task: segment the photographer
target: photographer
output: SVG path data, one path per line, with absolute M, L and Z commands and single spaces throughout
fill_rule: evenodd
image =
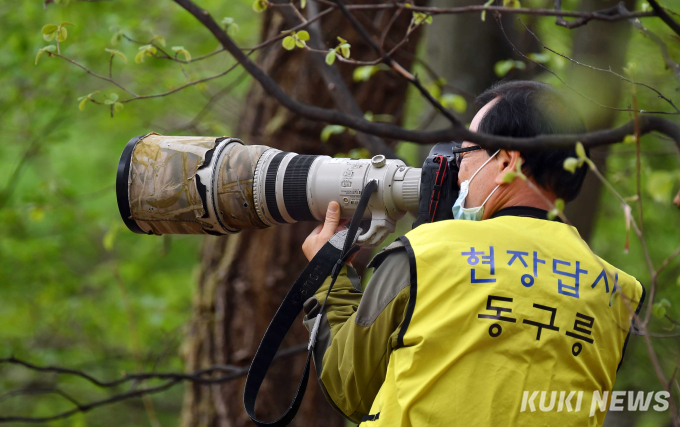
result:
M 638 311 L 644 299 L 644 287 L 634 278 L 593 255 L 574 227 L 548 218 L 551 203 L 560 198 L 569 203 L 579 194 L 587 168 L 581 166 L 573 174 L 563 168 L 564 159 L 575 156 L 574 149 L 552 149 L 527 153 L 509 150 L 485 150 L 481 148 L 458 154 L 460 195 L 453 207 L 454 219 L 421 225 L 382 250 L 369 264 L 375 271 L 364 292 L 354 268 L 345 265 L 327 300 L 313 354 L 320 385 L 329 402 L 352 421 L 385 426 L 469 426 L 602 425 L 606 412 L 589 415 L 592 394 L 611 391 L 624 352 L 634 311 Z M 584 125 L 575 110 L 548 84 L 518 81 L 495 85 L 477 99 L 482 106 L 469 127 L 473 131 L 515 137 L 530 137 L 541 134 L 585 132 Z M 331 201 L 324 224 L 313 231 L 302 246 L 309 260 L 339 228 L 339 205 Z M 329 279 L 305 303 L 305 326 L 310 330 L 328 290 Z M 521 158 L 523 172 L 542 194 L 538 194 L 520 178 L 506 184 L 504 174 L 514 171 Z M 583 392 L 583 400 L 573 397 L 574 393 Z M 469 141 L 461 147 L 475 147 Z M 528 400 L 536 391 L 540 397 Z

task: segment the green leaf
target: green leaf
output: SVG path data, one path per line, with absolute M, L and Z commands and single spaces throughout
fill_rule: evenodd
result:
M 119 102 L 115 102 L 117 103 L 114 103 L 114 109 L 116 112 L 120 112 L 123 111 L 125 105 Z
M 504 7 L 521 8 L 521 4 L 519 0 L 503 0 L 503 5 Z
M 637 63 L 633 62 L 629 62 L 627 66 L 623 68 L 624 73 L 632 77 L 637 69 Z
M 566 170 L 572 173 L 572 174 L 576 172 L 576 168 L 578 167 L 580 162 L 577 158 L 571 157 L 569 157 L 564 160 L 563 167 Z
M 111 251 L 113 249 L 118 229 L 118 227 L 112 226 L 106 233 L 103 238 L 102 242 L 103 246 L 107 251 Z
M 455 112 L 462 113 L 466 111 L 467 107 L 467 103 L 464 97 L 460 95 L 456 94 L 445 94 L 441 96 L 440 103 L 446 108 L 452 108 Z
M 653 171 L 648 176 L 646 182 L 646 190 L 655 202 L 667 205 L 671 203 L 673 187 L 676 180 L 673 174 L 667 171 Z
M 260 0 L 255 0 L 252 7 L 255 12 L 259 13 L 264 12 L 267 8 L 268 5 L 266 1 Z
M 135 57 L 135 61 L 136 63 L 140 63 L 144 61 L 144 57 L 145 55 L 152 56 L 157 52 L 157 48 L 154 46 L 150 44 L 139 47 L 139 51 L 137 55 Z
M 668 299 L 664 298 L 659 302 L 663 307 L 669 308 L 671 307 L 671 303 Z
M 343 133 L 346 129 L 344 126 L 336 125 L 328 125 L 323 128 L 323 129 L 320 137 L 322 142 L 327 142 L 331 136 L 335 134 L 339 134 Z
M 555 209 L 552 210 L 547 213 L 547 217 L 549 220 L 553 220 L 558 216 L 559 212 Z
M 111 45 L 116 46 L 117 46 L 120 41 L 121 41 L 123 37 L 123 33 L 122 30 L 119 30 L 114 33 L 110 41 Z
M 433 97 L 437 99 L 440 98 L 441 94 L 441 86 L 440 86 L 434 82 L 433 83 L 427 84 L 426 89 L 431 95 Z
M 509 171 L 505 173 L 502 179 L 502 182 L 508 184 L 512 183 L 517 176 L 517 173 L 513 171 Z
M 371 65 L 361 66 L 355 68 L 353 72 L 353 80 L 356 82 L 362 81 L 364 82 L 369 80 L 379 69 L 375 66 Z
M 369 151 L 365 148 L 354 148 L 356 149 L 352 149 L 347 153 L 350 158 L 364 158 L 364 159 L 372 157 Z
M 293 50 L 295 47 L 295 39 L 291 36 L 286 36 L 282 41 L 282 46 L 287 50 Z
M 495 74 L 499 77 L 503 77 L 511 70 L 516 66 L 515 61 L 511 59 L 507 59 L 509 60 L 504 60 L 496 62 L 494 66 L 494 70 Z
M 299 48 L 304 48 L 306 46 L 305 42 L 301 41 L 296 38 L 295 39 L 295 45 Z
M 515 60 L 515 67 L 516 69 L 520 69 L 522 70 L 526 69 L 526 64 L 522 61 L 517 60 L 516 62 Z
M 152 44 L 155 40 L 161 47 L 165 47 L 166 45 L 166 43 L 165 38 L 159 35 L 155 35 L 152 39 Z
M 72 23 L 65 21 L 61 21 L 59 25 L 62 27 L 68 26 L 72 26 L 75 27 L 76 25 Z
M 432 17 L 424 13 L 414 11 L 413 14 L 413 21 L 415 25 L 419 25 L 422 23 L 431 24 L 432 22 Z
M 308 32 L 303 30 L 296 33 L 299 40 L 303 41 L 307 41 L 310 40 L 310 36 Z
M 557 198 L 554 203 L 555 207 L 560 213 L 564 210 L 565 204 L 564 200 L 560 198 Z
M 329 65 L 333 65 L 334 61 L 335 63 L 336 55 L 335 50 L 331 49 L 325 58 L 325 62 Z
M 43 26 L 41 30 L 41 33 L 44 35 L 54 33 L 59 28 L 57 25 L 53 24 L 48 24 L 44 26 Z
M 584 146 L 583 145 L 581 142 L 577 142 L 575 148 L 576 153 L 579 160 L 583 160 L 587 158 Z
M 623 143 L 626 144 L 634 144 L 636 143 L 636 139 L 634 135 L 626 135 L 623 140 Z
M 44 52 L 48 52 L 53 53 L 56 51 L 56 46 L 52 45 L 50 45 L 43 48 L 38 51 L 35 60 L 35 65 L 37 65 L 40 57 L 41 57 Z
M 84 111 L 85 107 L 86 102 L 87 104 L 88 98 L 86 97 L 82 97 L 82 99 L 79 104 L 79 109 L 80 111 Z M 81 99 L 80 97 L 79 99 Z
M 29 216 L 32 221 L 35 222 L 41 222 L 43 219 L 45 215 L 45 210 L 39 207 L 33 207 L 29 212 Z
M 234 23 L 234 18 L 230 17 L 224 17 L 221 22 L 222 25 L 227 26 L 228 26 Z
M 527 56 L 534 61 L 538 63 L 544 63 L 548 62 L 550 58 L 547 54 L 543 53 L 529 53 Z
M 660 303 L 654 303 L 652 307 L 652 312 L 655 317 L 659 319 L 663 318 L 666 314 L 666 308 Z
M 234 23 L 227 27 L 227 32 L 229 36 L 234 37 L 239 32 L 240 28 L 238 24 Z
M 343 58 L 344 57 L 347 59 L 349 59 L 350 55 L 350 44 L 346 43 L 343 43 L 340 47 Z
M 496 0 L 489 0 L 482 6 L 486 7 L 490 6 Z M 481 21 L 485 21 L 486 14 L 486 10 L 483 10 L 481 13 Z
M 66 40 L 68 35 L 67 29 L 64 27 L 60 27 L 58 31 L 57 32 L 57 40 L 58 42 L 62 42 Z
M 301 6 L 300 4 L 301 9 L 304 9 L 306 6 L 306 0 L 301 0 Z
M 113 105 L 116 103 L 118 103 L 119 96 L 115 93 L 111 93 L 108 98 L 104 100 L 104 104 L 109 105 Z
M 342 44 L 347 42 L 347 40 L 346 40 L 341 37 L 337 36 L 337 40 Z
M 122 61 L 126 64 L 127 64 L 127 59 L 126 55 L 119 51 L 118 50 L 105 48 L 105 51 L 109 53 L 113 56 L 117 56 L 121 58 Z
M 188 50 L 187 50 L 182 46 L 175 46 L 171 48 L 171 49 L 178 54 L 183 54 L 187 62 L 191 61 L 191 56 Z
M 57 32 L 52 32 L 54 33 L 47 34 L 43 34 L 43 39 L 46 41 L 50 41 L 55 37 L 56 33 Z
M 380 64 L 378 65 L 374 65 L 360 66 L 355 68 L 353 72 L 353 80 L 356 82 L 363 81 L 367 81 L 374 75 L 378 72 L 382 70 L 389 70 L 390 68 L 384 64 Z

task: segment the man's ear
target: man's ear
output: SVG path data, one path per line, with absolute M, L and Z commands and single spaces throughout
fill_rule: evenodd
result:
M 517 164 L 520 160 L 521 156 L 519 151 L 511 150 L 503 150 L 505 149 L 499 151 L 497 155 L 498 161 L 498 172 L 494 180 L 496 184 L 503 184 L 503 178 L 505 174 L 510 171 L 515 171 Z

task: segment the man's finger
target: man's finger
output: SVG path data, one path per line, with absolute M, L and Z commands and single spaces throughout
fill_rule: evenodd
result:
M 334 234 L 338 226 L 340 219 L 340 207 L 338 203 L 334 201 L 330 202 L 327 210 L 323 228 L 319 234 L 325 236 L 323 237 L 330 238 Z
M 318 224 L 310 234 L 311 235 L 316 235 L 320 233 L 323 227 L 323 224 Z

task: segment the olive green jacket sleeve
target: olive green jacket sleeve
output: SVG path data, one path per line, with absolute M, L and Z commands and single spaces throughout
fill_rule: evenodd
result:
M 375 267 L 374 273 L 362 293 L 360 278 L 353 267 L 343 266 L 330 294 L 322 316 L 313 355 L 320 386 L 329 403 L 356 424 L 367 414 L 384 380 L 390 355 L 397 343 L 397 337 L 408 304 L 410 287 L 410 277 L 408 256 L 402 243 L 397 241 L 383 249 L 370 263 L 368 267 Z M 310 332 L 327 293 L 330 282 L 328 277 L 315 294 L 304 303 L 306 315 L 303 322 Z

